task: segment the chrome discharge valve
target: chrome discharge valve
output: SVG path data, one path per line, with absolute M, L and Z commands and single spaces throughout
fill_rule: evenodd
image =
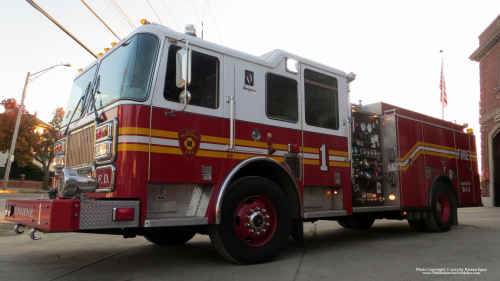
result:
M 59 195 L 63 197 L 72 197 L 78 192 L 84 192 L 82 193 L 90 192 L 94 192 L 98 187 L 98 183 L 96 179 L 92 177 L 77 173 L 77 170 L 68 168 L 64 168 L 60 173 L 59 183 L 58 190 Z

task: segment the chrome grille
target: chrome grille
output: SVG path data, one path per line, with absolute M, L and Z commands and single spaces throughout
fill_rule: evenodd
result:
M 94 160 L 94 153 L 95 131 L 95 126 L 96 125 L 92 124 L 77 130 L 70 133 L 68 142 L 67 147 L 67 167 L 76 167 L 90 165 Z

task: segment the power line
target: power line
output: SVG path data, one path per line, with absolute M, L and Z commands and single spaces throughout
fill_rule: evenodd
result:
M 108 4 L 106 0 L 103 0 L 103 1 L 113 13 L 125 27 L 130 33 L 131 30 L 130 29 L 125 23 L 122 19 L 117 13 L 110 5 L 111 4 Z
M 84 0 L 81 0 L 81 1 L 96 18 L 112 33 L 119 39 L 117 40 L 121 40 L 119 36 L 102 20 L 90 7 Z
M 147 0 L 148 3 L 155 14 L 162 25 L 163 25 L 162 21 L 161 20 L 154 9 L 149 1 L 150 0 Z
M 212 13 L 209 5 L 208 0 L 206 0 L 207 5 L 209 9 L 210 14 L 214 23 L 214 25 L 216 29 L 217 34 L 222 45 L 224 46 L 219 33 L 218 30 L 217 26 L 216 25 L 215 20 Z
M 181 33 L 182 31 L 178 25 L 170 11 L 164 1 L 165 0 L 162 0 L 163 3 L 169 13 L 174 21 L 174 22 L 178 28 Z
M 112 4 L 113 2 L 114 4 L 119 10 L 124 17 L 133 28 L 134 30 L 136 27 L 130 19 L 126 14 L 121 8 L 115 0 L 110 0 Z
M 36 82 L 32 82 L 34 83 L 47 92 L 52 95 L 66 102 L 68 102 L 68 101 L 54 94 L 46 89 Z
M 193 0 L 190 0 L 191 3 L 197 17 L 201 25 L 202 23 L 202 22 L 199 17 L 196 10 L 194 5 L 192 1 Z M 207 39 L 210 40 L 207 32 L 205 32 L 207 36 Z

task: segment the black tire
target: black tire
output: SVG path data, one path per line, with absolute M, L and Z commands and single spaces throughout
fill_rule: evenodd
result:
M 213 224 L 209 225 L 209 235 L 212 242 L 218 252 L 229 261 L 241 264 L 252 264 L 268 262 L 278 256 L 286 244 L 290 236 L 292 229 L 292 224 L 291 209 L 287 198 L 283 191 L 273 182 L 265 178 L 252 176 L 238 179 L 231 184 L 225 194 L 221 207 L 221 220 L 220 224 Z M 260 236 L 255 240 L 264 239 L 262 244 L 251 245 L 254 241 L 250 239 L 244 241 L 242 237 L 241 231 L 246 229 L 247 217 L 240 218 L 239 214 L 243 208 L 257 204 L 258 198 L 264 198 L 270 204 L 266 204 L 267 213 L 271 218 L 265 218 L 272 223 L 268 231 L 259 234 L 265 236 Z M 248 198 L 257 198 L 255 202 Z M 255 230 L 251 235 L 257 234 Z M 253 225 L 247 229 L 253 229 Z
M 161 228 L 153 230 L 149 230 L 147 234 L 144 234 L 145 239 L 152 243 L 163 246 L 181 245 L 187 242 L 193 238 L 196 233 L 191 231 L 188 231 L 184 229 L 175 228 Z
M 337 220 L 338 224 L 344 228 L 352 228 L 352 227 L 347 220 Z
M 408 222 L 410 226 L 414 231 L 419 232 L 426 232 L 428 231 L 422 219 L 418 219 L 420 220 L 408 220 Z
M 453 222 L 456 206 L 454 203 L 453 196 L 449 188 L 446 184 L 442 183 L 437 183 L 432 190 L 431 205 L 431 210 L 427 214 L 427 218 L 423 220 L 425 226 L 429 231 L 434 232 L 444 232 L 448 231 L 451 227 Z M 448 215 L 445 214 L 445 209 L 449 209 L 447 211 Z M 445 206 L 447 201 L 448 207 Z
M 371 227 L 373 224 L 375 220 L 375 216 L 369 215 L 362 215 L 364 216 L 359 216 L 353 219 L 351 219 L 347 222 L 354 228 L 367 229 Z

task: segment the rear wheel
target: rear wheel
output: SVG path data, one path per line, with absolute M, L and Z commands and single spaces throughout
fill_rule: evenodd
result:
M 418 219 L 420 220 L 408 220 L 408 222 L 410 226 L 414 231 L 419 232 L 426 232 L 428 231 L 422 219 Z
M 427 218 L 423 220 L 425 226 L 429 231 L 436 232 L 446 232 L 451 228 L 456 207 L 453 203 L 453 197 L 450 190 L 446 184 L 442 183 L 437 183 L 433 189 L 432 194 L 431 205 L 431 209 L 428 213 Z
M 375 220 L 375 216 L 369 215 L 361 215 L 363 216 L 358 216 L 353 219 L 351 219 L 347 222 L 354 228 L 357 228 L 366 229 L 370 228 L 373 224 Z
M 337 220 L 338 224 L 344 228 L 352 228 L 352 227 L 347 220 Z
M 292 221 L 291 212 L 287 198 L 283 191 L 272 181 L 259 177 L 247 177 L 236 180 L 229 188 L 221 205 L 221 223 L 209 225 L 209 234 L 212 242 L 219 253 L 224 257 L 232 262 L 244 264 L 252 264 L 270 261 L 281 252 L 289 238 L 292 228 Z
M 181 245 L 187 242 L 193 238 L 196 233 L 194 232 L 188 231 L 184 229 L 174 228 L 161 228 L 159 229 L 151 230 L 146 234 L 143 235 L 148 241 L 155 244 L 164 246 Z

